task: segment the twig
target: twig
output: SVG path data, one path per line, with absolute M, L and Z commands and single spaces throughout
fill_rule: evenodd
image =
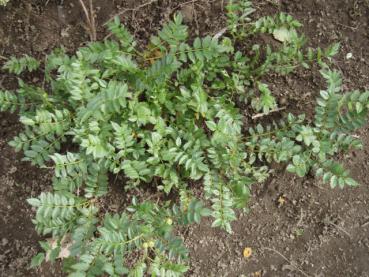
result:
M 296 226 L 300 226 L 302 224 L 304 216 L 303 213 L 303 209 L 301 208 L 300 212 L 300 216 L 299 220 L 296 225 Z
M 86 17 L 86 19 L 89 25 L 91 24 L 91 23 L 88 11 L 83 1 L 84 0 L 79 0 L 80 4 L 81 5 Z
M 152 194 L 145 199 L 145 201 L 147 201 L 153 198 L 154 198 L 158 197 L 160 200 L 160 197 L 162 193 L 161 192 L 157 192 L 159 193 Z
M 314 183 L 313 182 L 313 186 L 317 187 L 319 189 L 323 190 L 327 190 L 327 189 Z
M 183 6 L 187 5 L 188 4 L 193 4 L 198 1 L 200 0 L 191 0 L 189 1 L 188 1 L 181 3 L 175 7 L 170 11 L 171 13 L 175 10 L 176 10 L 182 7 Z
M 252 119 L 254 119 L 262 117 L 270 114 L 271 113 L 278 112 L 286 109 L 286 107 L 281 107 L 270 111 L 266 113 L 259 113 L 252 116 Z
M 96 41 L 97 37 L 95 23 L 95 16 L 93 7 L 92 0 L 89 0 L 90 12 L 90 17 L 91 15 L 90 19 L 91 23 L 90 29 L 91 27 L 92 39 L 94 41 Z
M 119 12 L 113 16 L 108 19 L 104 24 L 105 25 L 112 20 L 117 16 L 123 15 L 125 13 L 129 11 L 130 11 L 134 12 L 138 10 L 154 3 L 158 1 L 159 0 L 149 0 L 151 1 L 142 4 L 134 8 L 127 9 L 123 9 L 125 10 Z
M 358 25 L 355 27 L 350 26 L 342 24 L 343 23 L 338 23 L 337 21 L 337 24 L 343 27 L 350 29 L 354 31 L 358 29 L 359 26 Z
M 339 230 L 345 234 L 351 239 L 352 239 L 352 237 L 346 230 L 334 223 L 328 220 L 327 223 L 330 224 L 335 227 Z
M 273 252 L 279 255 L 286 261 L 294 268 L 300 272 L 302 274 L 307 277 L 312 277 L 306 273 L 302 270 L 296 266 L 281 253 L 278 251 L 274 249 L 267 247 L 262 247 L 262 249 L 265 249 Z
M 227 31 L 227 27 L 225 27 L 223 28 L 214 35 L 214 39 L 218 39 Z
M 194 18 L 196 25 L 197 30 L 199 31 L 199 25 L 197 12 L 195 6 L 195 1 L 192 1 L 192 6 L 193 10 Z
M 91 22 L 91 18 L 92 17 L 94 16 L 93 14 L 92 1 L 90 0 L 90 6 L 91 16 L 90 18 L 90 16 L 89 12 L 84 3 L 83 0 L 79 0 L 79 2 L 85 14 L 87 23 L 88 24 L 90 39 L 91 41 L 95 41 L 96 39 L 96 30 L 94 24 L 94 20 L 93 18 Z

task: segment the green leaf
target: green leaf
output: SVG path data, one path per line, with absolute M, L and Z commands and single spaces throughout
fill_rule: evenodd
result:
M 40 63 L 34 58 L 27 55 L 24 55 L 24 56 L 20 58 L 12 57 L 4 64 L 3 68 L 4 70 L 8 70 L 10 73 L 14 73 L 18 75 L 22 73 L 27 70 L 27 71 L 31 72 L 35 70 L 39 67 Z
M 32 206 L 36 207 L 40 206 L 41 203 L 39 199 L 35 198 L 29 198 L 28 200 L 27 198 L 27 202 Z
M 292 39 L 292 35 L 291 30 L 290 30 L 286 28 L 282 27 L 283 28 L 275 29 L 273 32 L 273 37 L 277 40 L 281 42 L 290 42 Z
M 331 188 L 335 188 L 338 184 L 338 177 L 334 175 L 333 175 L 330 180 L 330 184 Z
M 329 57 L 333 57 L 333 56 L 337 55 L 340 49 L 340 43 L 335 43 L 331 45 L 325 50 L 325 55 Z
M 90 264 L 86 263 L 77 263 L 71 266 L 71 267 L 76 270 L 82 272 L 84 272 L 88 270 L 90 266 Z
M 216 123 L 213 121 L 206 121 L 206 124 L 208 128 L 212 131 L 215 131 L 217 127 Z
M 350 186 L 358 186 L 357 180 L 356 182 L 354 179 L 350 178 L 346 178 L 345 181 L 346 184 Z
M 85 272 L 74 272 L 72 273 L 71 273 L 67 276 L 70 277 L 86 277 L 87 276 Z
M 26 116 L 21 116 L 20 119 L 19 119 L 22 124 L 31 126 L 35 125 L 34 119 L 33 121 L 31 118 L 24 117 Z
M 296 173 L 296 167 L 294 165 L 290 164 L 289 164 L 286 169 L 288 172 L 292 173 Z
M 144 274 L 146 270 L 146 266 L 147 267 L 145 263 L 141 262 L 137 263 L 139 264 L 136 264 L 134 268 L 129 272 L 128 276 L 131 277 L 144 277 Z
M 45 258 L 45 254 L 43 253 L 38 253 L 37 255 L 32 258 L 31 263 L 31 268 L 34 268 L 39 266 L 43 262 Z

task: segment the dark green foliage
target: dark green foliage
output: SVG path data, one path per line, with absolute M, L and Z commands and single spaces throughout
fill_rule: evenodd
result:
M 157 35 L 152 37 L 148 49 L 141 53 L 132 36 L 117 18 L 108 27 L 115 39 L 92 43 L 78 50 L 74 56 L 68 57 L 61 48 L 47 57 L 44 67 L 46 88 L 30 86 L 20 80 L 18 92 L 0 91 L 0 111 L 20 112 L 20 121 L 26 128 L 9 143 L 18 151 L 24 151 L 25 160 L 43 167 L 54 168 L 53 191 L 28 200 L 37 210 L 34 222 L 40 234 L 51 235 L 57 246 L 43 242 L 42 247 L 48 255 L 40 253 L 32 261 L 33 266 L 39 265 L 44 259 L 55 260 L 61 251 L 65 240 L 70 239 L 69 254 L 65 267 L 70 276 L 126 275 L 133 276 L 181 276 L 188 268 L 184 262 L 188 255 L 181 239 L 174 235 L 175 227 L 181 224 L 200 223 L 202 217 L 210 216 L 214 218 L 212 225 L 232 232 L 231 222 L 236 219 L 236 209 L 245 208 L 249 199 L 251 185 L 265 181 L 270 172 L 268 165 L 272 162 L 287 164 L 287 170 L 303 178 L 312 170 L 333 188 L 358 185 L 343 167 L 333 160 L 340 151 L 361 148 L 361 142 L 352 132 L 365 125 L 367 117 L 369 92 L 341 92 L 341 75 L 328 69 L 327 63 L 338 50 L 338 44 L 325 49 L 304 49 L 305 38 L 298 34 L 299 22 L 285 14 L 262 18 L 252 23 L 250 17 L 253 11 L 250 1 L 230 1 L 228 7 L 228 32 L 222 37 L 195 38 L 192 43 L 188 43 L 187 27 L 182 24 L 182 17 L 178 14 Z M 246 101 L 256 111 L 266 115 L 277 108 L 277 102 L 267 84 L 261 82 L 261 77 L 271 71 L 286 75 L 299 65 L 307 67 L 315 61 L 323 68 L 321 72 L 329 87 L 320 93 L 317 102 L 315 117 L 312 122 L 299 115 L 288 114 L 284 119 L 268 124 L 245 125 L 245 116 L 238 107 L 239 100 Z M 179 192 L 180 203 L 155 203 L 148 201 L 139 202 L 135 199 L 127 211 L 114 214 L 106 213 L 101 200 L 108 190 L 108 174 L 123 174 L 126 178 L 125 189 L 141 188 L 151 182 L 162 193 Z M 251 45 L 251 56 L 234 49 L 239 38 L 255 36 L 261 33 L 284 36 L 279 46 L 275 49 L 268 45 Z M 20 59 L 11 59 L 3 68 L 18 74 L 36 69 L 39 65 L 31 58 L 25 57 Z M 191 190 L 193 185 L 204 187 L 203 199 L 194 198 Z M 68 141 L 68 152 L 61 146 Z
M 0 111 L 6 111 L 15 112 L 20 104 L 17 95 L 14 93 L 7 91 L 0 90 L 0 101 L 1 105 L 0 107 Z
M 7 61 L 3 67 L 3 69 L 7 70 L 11 73 L 17 74 L 18 75 L 25 71 L 27 71 L 31 72 L 39 68 L 40 63 L 34 58 L 27 55 L 22 56 L 24 57 L 18 58 L 13 57 Z

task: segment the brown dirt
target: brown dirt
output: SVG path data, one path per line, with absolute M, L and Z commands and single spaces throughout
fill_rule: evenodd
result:
M 191 252 L 191 269 L 187 276 L 330 276 L 334 277 L 369 276 L 369 181 L 366 175 L 369 169 L 369 128 L 357 133 L 364 139 L 365 149 L 339 157 L 362 185 L 358 188 L 339 190 L 332 190 L 318 181 L 308 177 L 301 179 L 284 172 L 284 168 L 276 167 L 274 173 L 264 185 L 255 186 L 249 213 L 245 213 L 233 225 L 234 234 L 230 235 L 210 227 L 210 221 L 182 230 L 185 241 Z M 0 112 L 0 176 L 1 180 L 0 197 L 0 276 L 62 276 L 58 267 L 46 265 L 38 270 L 30 270 L 28 266 L 30 259 L 38 250 L 38 237 L 31 222 L 33 212 L 24 200 L 29 197 L 38 195 L 41 191 L 49 189 L 51 174 L 21 162 L 21 155 L 15 155 L 7 143 L 20 129 L 16 116 Z M 305 0 L 301 1 L 285 0 L 261 0 L 254 1 L 258 14 L 271 14 L 277 11 L 287 11 L 305 24 L 303 29 L 312 46 L 325 46 L 334 41 L 342 41 L 342 50 L 336 61 L 336 66 L 344 73 L 346 89 L 369 89 L 369 55 L 366 50 L 369 43 L 369 2 L 365 0 Z M 55 1 L 38 1 L 12 0 L 6 8 L 0 8 L 0 56 L 30 54 L 42 59 L 52 48 L 63 45 L 71 52 L 89 40 L 83 24 L 83 15 L 76 0 Z M 198 34 L 214 33 L 222 28 L 224 21 L 222 1 L 199 0 L 183 5 L 186 1 L 161 0 L 135 11 L 127 10 L 122 16 L 122 20 L 139 39 L 142 43 L 166 21 L 174 11 L 182 10 L 194 36 Z M 310 113 L 314 105 L 314 98 L 324 84 L 317 71 L 301 71 L 287 77 L 269 76 L 270 86 L 279 99 L 286 98 L 288 109 Z M 94 0 L 97 10 L 98 36 L 101 40 L 106 34 L 102 23 L 119 10 L 132 9 L 147 1 L 112 1 Z M 0 87 L 13 88 L 15 84 L 14 78 L 0 72 Z M 109 204 L 121 206 L 120 189 L 115 186 Z M 252 247 L 253 253 L 249 259 L 242 258 L 243 247 Z M 285 201 L 283 205 L 277 205 L 281 196 Z M 347 52 L 353 54 L 352 59 L 346 59 Z M 37 75 L 30 79 L 37 82 Z

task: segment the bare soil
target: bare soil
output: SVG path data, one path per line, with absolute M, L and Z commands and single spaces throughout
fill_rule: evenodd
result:
M 367 176 L 369 169 L 369 127 L 357 133 L 365 142 L 365 150 L 337 157 L 352 171 L 352 175 L 361 183 L 361 187 L 332 190 L 313 177 L 299 178 L 284 172 L 284 167 L 275 166 L 274 173 L 267 182 L 253 187 L 254 196 L 247 213 L 240 215 L 240 219 L 234 223 L 232 235 L 210 227 L 210 221 L 203 221 L 201 225 L 181 230 L 186 244 L 190 249 L 191 268 L 187 276 L 225 276 L 282 277 L 286 276 L 343 277 L 369 277 L 369 180 Z M 25 203 L 26 199 L 50 188 L 51 173 L 31 166 L 21 161 L 22 155 L 16 153 L 6 144 L 21 128 L 17 121 L 17 116 L 0 112 L 0 276 L 63 276 L 59 266 L 45 265 L 39 270 L 29 269 L 30 258 L 39 250 L 38 242 L 40 238 L 34 230 L 31 220 L 34 211 Z M 363 0 L 261 0 L 254 1 L 258 15 L 272 14 L 278 11 L 284 11 L 293 15 L 304 24 L 303 30 L 308 38 L 310 46 L 325 46 L 336 41 L 342 42 L 342 50 L 335 63 L 336 68 L 343 72 L 345 89 L 369 89 L 369 54 L 367 50 L 369 43 L 369 0 Z M 54 48 L 62 45 L 71 52 L 88 42 L 89 37 L 84 24 L 84 17 L 77 0 L 28 1 L 24 0 L 11 0 L 6 8 L 0 8 L 0 62 L 11 55 L 30 54 L 41 59 Z M 191 28 L 191 34 L 214 34 L 224 26 L 224 1 L 197 0 L 191 1 L 159 0 L 143 6 L 151 1 L 117 0 L 95 0 L 94 5 L 97 11 L 98 38 L 103 39 L 107 34 L 103 25 L 110 17 L 122 10 L 121 19 L 137 37 L 142 45 L 175 11 L 181 11 Z M 287 77 L 269 76 L 267 80 L 278 99 L 287 106 L 287 110 L 312 114 L 315 98 L 324 83 L 316 70 L 300 70 Z M 126 196 L 119 185 L 112 188 L 107 201 L 110 209 L 119 209 Z M 0 88 L 16 88 L 16 79 L 0 71 Z M 252 256 L 246 260 L 241 253 L 245 247 L 252 247 Z M 28 77 L 31 82 L 37 82 L 41 79 L 36 74 Z M 352 52 L 352 58 L 346 55 Z

